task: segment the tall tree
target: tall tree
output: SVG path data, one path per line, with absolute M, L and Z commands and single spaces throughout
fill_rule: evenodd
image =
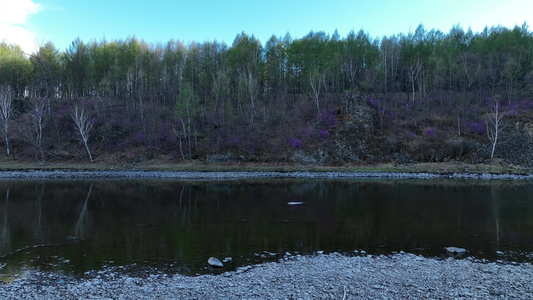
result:
M 172 40 L 167 43 L 163 57 L 163 67 L 164 97 L 164 102 L 167 106 L 174 105 L 176 97 L 180 92 L 188 53 L 187 47 L 182 41 Z
M 20 98 L 24 97 L 25 91 L 29 83 L 32 71 L 32 67 L 30 62 L 25 55 L 20 46 L 7 44 L 8 43 L 0 42 L 0 84 L 6 84 L 11 86 L 14 98 Z
M 490 108 L 490 111 L 487 117 L 488 120 L 486 120 L 487 134 L 489 140 L 491 144 L 490 158 L 493 159 L 497 144 L 501 141 L 502 130 L 506 127 L 503 123 L 503 119 L 505 114 L 502 110 L 499 100 L 495 98 L 491 99 L 489 104 Z
M 43 146 L 43 131 L 45 124 L 44 120 L 46 116 L 45 111 L 45 103 L 42 101 L 36 101 L 32 104 L 32 108 L 26 115 L 19 127 L 19 131 L 29 144 L 33 147 L 39 152 L 41 161 L 43 164 L 45 161 Z
M 13 116 L 12 113 L 12 96 L 11 87 L 7 85 L 0 85 L 0 122 L 2 122 L 5 139 L 6 147 L 6 153 L 8 156 L 11 154 L 9 128 L 10 130 L 9 124 Z
M 191 86 L 187 83 L 185 83 L 179 96 L 176 102 L 176 105 L 174 115 L 178 125 L 174 129 L 174 131 L 177 136 L 179 140 L 179 145 L 182 158 L 184 157 L 182 146 L 182 137 L 187 144 L 188 150 L 188 159 L 192 161 L 192 137 L 194 133 L 194 128 L 193 119 L 195 115 L 196 111 L 196 105 L 197 99 Z
M 94 162 L 94 160 L 88 145 L 88 141 L 90 136 L 90 132 L 93 127 L 94 123 L 92 119 L 92 114 L 83 107 L 80 108 L 77 104 L 71 114 L 72 120 L 74 121 L 80 135 L 81 139 L 83 142 L 91 162 Z
M 33 67 L 33 92 L 31 96 L 36 97 L 44 97 L 50 99 L 55 98 L 58 91 L 57 87 L 58 87 L 60 72 L 60 63 L 58 60 L 58 51 L 52 42 L 48 42 L 40 46 L 38 52 L 30 57 L 30 60 Z

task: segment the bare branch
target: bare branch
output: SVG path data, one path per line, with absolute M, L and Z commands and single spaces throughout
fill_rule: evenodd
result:
M 501 111 L 500 102 L 496 99 L 492 99 L 490 107 L 491 111 L 488 116 L 488 122 L 486 119 L 487 135 L 488 138 L 491 143 L 491 152 L 490 159 L 494 158 L 495 149 L 501 135 L 501 131 L 506 127 L 503 123 L 503 118 L 505 115 L 505 113 Z
M 92 155 L 88 146 L 88 140 L 90 135 L 90 131 L 93 126 L 93 122 L 91 122 L 92 115 L 84 110 L 83 106 L 81 109 L 76 105 L 73 112 L 72 111 L 71 116 L 78 128 L 80 134 L 83 141 L 91 162 L 94 162 Z

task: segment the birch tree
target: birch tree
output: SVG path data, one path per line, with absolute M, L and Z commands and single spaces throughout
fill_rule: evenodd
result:
M 10 142 L 9 131 L 9 123 L 12 118 L 12 98 L 11 89 L 9 85 L 0 86 L 0 122 L 2 123 L 4 132 L 6 147 L 6 152 L 8 156 L 11 154 Z
M 311 72 L 309 77 L 311 90 L 311 97 L 313 100 L 315 104 L 318 114 L 319 115 L 321 114 L 320 107 L 320 94 L 322 90 L 325 85 L 325 75 L 324 73 L 320 73 L 317 71 L 313 72 Z
M 77 127 L 80 135 L 90 159 L 91 162 L 94 162 L 93 158 L 88 145 L 88 141 L 90 134 L 90 132 L 93 126 L 92 117 L 91 113 L 87 112 L 83 107 L 81 109 L 76 105 L 73 112 L 72 111 L 71 116 Z
M 26 114 L 26 120 L 20 126 L 19 130 L 20 134 L 26 138 L 27 142 L 38 150 L 40 154 L 42 163 L 45 163 L 44 153 L 42 145 L 44 124 L 45 109 L 45 105 L 44 101 L 40 101 L 35 103 L 33 108 L 27 116 Z
M 192 123 L 192 118 L 195 114 L 196 103 L 197 99 L 191 86 L 188 83 L 184 84 L 180 94 L 176 102 L 175 112 L 175 119 L 179 124 L 174 128 L 174 132 L 178 138 L 179 142 L 180 152 L 183 160 L 185 157 L 183 152 L 182 143 L 182 138 L 187 142 L 188 148 L 188 156 L 189 160 L 192 160 L 192 143 L 191 138 L 193 134 Z
M 257 81 L 254 77 L 251 72 L 247 72 L 247 74 L 241 74 L 239 80 L 240 87 L 242 90 L 242 94 L 250 100 L 250 119 L 251 131 L 254 132 L 254 118 L 256 114 L 256 100 L 258 96 L 259 92 L 259 85 Z
M 490 159 L 494 158 L 494 154 L 495 152 L 496 146 L 501 139 L 501 135 L 502 131 L 505 127 L 502 122 L 505 115 L 501 110 L 500 103 L 496 98 L 491 101 L 490 107 L 491 111 L 488 116 L 488 120 L 486 120 L 487 134 L 489 140 L 491 144 L 491 150 Z

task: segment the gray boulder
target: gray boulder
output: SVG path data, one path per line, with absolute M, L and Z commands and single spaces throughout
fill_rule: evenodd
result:
M 210 266 L 219 268 L 223 267 L 223 263 L 218 259 L 214 257 L 210 257 L 208 260 L 208 265 L 210 265 Z

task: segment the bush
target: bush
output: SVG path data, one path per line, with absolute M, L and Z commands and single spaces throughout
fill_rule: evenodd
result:
M 301 140 L 295 138 L 291 138 L 290 141 L 291 147 L 297 149 L 301 149 L 303 146 L 303 144 Z

